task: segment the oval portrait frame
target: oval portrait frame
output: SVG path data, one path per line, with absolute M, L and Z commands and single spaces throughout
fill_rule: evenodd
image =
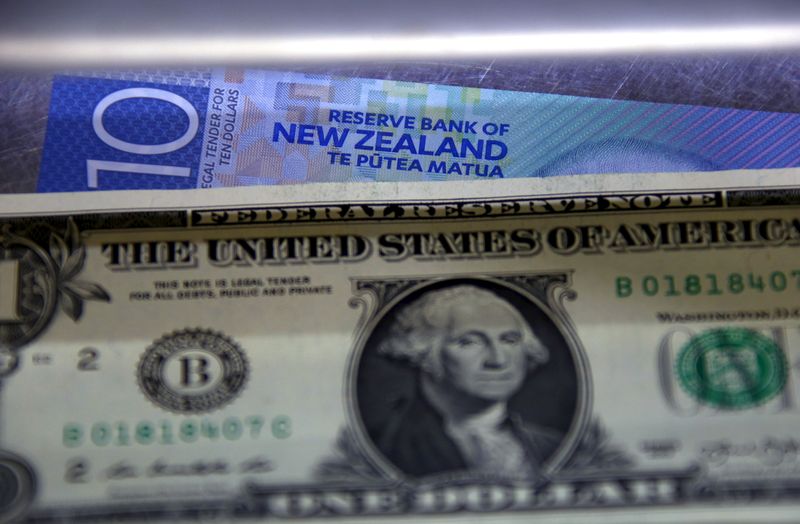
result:
M 348 358 L 343 389 L 348 427 L 353 428 L 353 438 L 373 467 L 390 480 L 408 483 L 429 483 L 445 476 L 448 480 L 459 475 L 467 479 L 475 477 L 467 472 L 463 474 L 444 473 L 417 478 L 410 477 L 388 460 L 378 448 L 366 428 L 359 404 L 358 381 L 360 365 L 368 343 L 375 331 L 395 309 L 411 295 L 423 293 L 426 288 L 447 287 L 447 282 L 452 281 L 453 285 L 474 283 L 482 289 L 501 288 L 528 302 L 550 320 L 563 340 L 574 367 L 575 377 L 575 406 L 571 422 L 556 450 L 543 464 L 544 478 L 551 478 L 563 467 L 580 442 L 589 422 L 592 402 L 591 374 L 587 357 L 575 330 L 563 306 L 563 300 L 573 300 L 576 295 L 570 288 L 571 272 L 558 271 L 518 274 L 489 274 L 483 275 L 465 274 L 436 277 L 417 277 L 377 279 L 353 279 L 354 297 L 350 302 L 351 307 L 364 307 L 355 335 L 355 342 Z M 545 284 L 536 297 L 534 290 L 521 283 L 537 279 Z M 392 292 L 381 291 L 382 287 L 395 288 Z

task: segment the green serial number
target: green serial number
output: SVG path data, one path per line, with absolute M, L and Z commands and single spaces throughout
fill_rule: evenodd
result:
M 617 298 L 627 298 L 635 295 L 676 297 L 681 296 L 709 296 L 750 292 L 765 293 L 763 292 L 779 293 L 800 290 L 800 269 L 789 271 L 775 271 L 768 273 L 738 273 L 718 274 L 714 273 L 678 275 L 647 275 L 640 277 L 618 276 L 615 280 L 615 290 Z
M 291 434 L 291 418 L 281 415 L 273 418 L 267 428 L 265 418 L 260 416 L 230 417 L 221 420 L 207 419 L 187 419 L 177 423 L 167 420 L 157 422 L 141 421 L 135 423 L 123 422 L 97 422 L 90 424 L 68 423 L 63 426 L 62 440 L 65 447 L 73 448 L 88 444 L 100 447 L 140 445 L 190 443 L 201 441 L 235 441 L 243 439 L 257 439 L 269 434 L 278 439 L 288 438 Z

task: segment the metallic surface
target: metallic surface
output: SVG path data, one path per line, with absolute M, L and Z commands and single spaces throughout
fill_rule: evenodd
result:
M 631 29 L 648 31 L 660 28 L 682 29 L 785 24 L 800 19 L 800 4 L 793 0 L 593 0 L 496 0 L 492 2 L 466 2 L 462 0 L 440 0 L 436 2 L 376 0 L 345 0 L 334 2 L 323 0 L 307 0 L 303 2 L 260 2 L 249 0 L 228 0 L 224 2 L 208 0 L 142 0 L 135 2 L 123 0 L 71 0 L 41 0 L 36 2 L 4 2 L 0 10 L 0 35 L 17 37 L 94 38 L 132 36 L 143 39 L 164 39 L 176 37 L 283 38 L 332 36 L 436 36 L 493 33 L 558 32 L 576 30 L 610 30 Z

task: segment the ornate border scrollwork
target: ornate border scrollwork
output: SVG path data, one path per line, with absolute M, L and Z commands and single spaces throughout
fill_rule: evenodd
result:
M 610 442 L 609 433 L 596 418 L 587 427 L 578 444 L 564 466 L 563 471 L 585 473 L 612 470 L 616 471 L 628 469 L 634 466 L 635 462 L 634 458 L 620 447 L 616 446 Z
M 86 263 L 86 248 L 76 225 L 72 219 L 68 219 L 64 234 L 50 232 L 46 248 L 29 238 L 13 233 L 9 224 L 4 225 L 0 233 L 0 261 L 14 264 L 11 274 L 16 278 L 14 299 L 16 309 L 12 318 L 0 319 L 0 377 L 10 374 L 17 368 L 17 352 L 44 332 L 54 317 L 58 306 L 73 321 L 79 321 L 84 314 L 84 304 L 86 300 L 110 302 L 111 298 L 108 292 L 99 284 L 78 278 Z

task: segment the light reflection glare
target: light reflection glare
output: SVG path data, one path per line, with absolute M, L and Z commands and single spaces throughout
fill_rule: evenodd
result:
M 635 30 L 577 31 L 485 34 L 362 36 L 260 38 L 256 37 L 196 38 L 68 38 L 50 39 L 0 38 L 0 65 L 121 65 L 189 62 L 198 64 L 302 61 L 428 58 L 435 57 L 444 58 L 563 55 L 693 52 L 800 48 L 800 25 L 784 26 Z

